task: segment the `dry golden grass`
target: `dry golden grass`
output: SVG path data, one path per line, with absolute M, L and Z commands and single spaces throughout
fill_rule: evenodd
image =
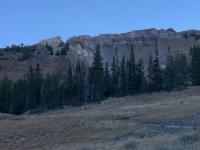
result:
M 86 105 L 79 108 L 66 108 L 62 110 L 51 111 L 41 114 L 16 116 L 0 114 L 0 149 L 5 150 L 84 150 L 82 149 L 92 150 L 97 149 L 102 150 L 119 149 L 156 150 L 197 150 L 200 146 L 200 137 L 196 136 L 199 132 L 197 131 L 180 129 L 180 131 L 172 132 L 160 132 L 146 127 L 143 123 L 158 123 L 165 124 L 184 120 L 193 115 L 200 113 L 200 87 L 193 87 L 181 92 L 164 93 L 146 94 L 133 97 L 115 98 L 111 98 L 99 104 Z M 200 123 L 200 119 L 196 119 L 194 123 Z

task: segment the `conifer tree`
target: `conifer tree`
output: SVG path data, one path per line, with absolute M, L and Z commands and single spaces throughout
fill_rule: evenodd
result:
M 41 102 L 41 92 L 43 79 L 41 71 L 40 66 L 39 64 L 36 65 L 35 74 L 35 98 L 36 102 L 35 103 L 37 104 L 35 104 L 37 108 L 40 104 Z
M 144 92 L 146 84 L 144 73 L 143 59 L 141 57 L 136 65 L 136 92 L 139 93 Z
M 158 51 L 156 48 L 155 54 L 156 52 L 155 58 L 153 62 L 153 68 L 152 73 L 153 71 L 152 78 L 153 90 L 156 91 L 161 91 L 162 89 L 163 82 L 162 73 L 160 66 L 158 55 Z
M 148 79 L 148 89 L 150 92 L 153 91 L 153 56 L 151 55 L 149 56 L 148 69 L 148 77 L 147 75 Z
M 191 52 L 192 59 L 191 64 L 191 76 L 193 85 L 200 85 L 200 47 L 194 46 L 195 47 L 191 48 L 190 52 Z
M 12 100 L 11 101 L 12 95 L 11 97 L 12 93 L 12 81 L 8 79 L 8 77 L 6 76 L 1 80 L 0 85 L 0 112 L 5 113 L 10 113 L 11 111 L 11 106 L 10 108 L 11 104 Z
M 188 65 L 186 56 L 183 54 L 178 54 L 180 53 L 176 54 L 174 62 L 175 78 L 175 80 L 176 88 L 180 89 L 180 88 L 184 87 L 188 84 L 189 78 L 189 67 Z
M 27 76 L 28 88 L 27 86 L 28 90 L 28 96 L 26 102 L 26 107 L 27 111 L 29 109 L 35 109 L 36 105 L 35 107 L 35 101 L 34 97 L 35 91 L 34 92 L 35 88 L 34 90 L 35 82 L 35 74 L 34 70 L 30 64 L 29 69 L 29 71 L 27 75 L 25 76 Z
M 134 95 L 137 89 L 135 88 L 137 88 L 136 85 L 136 71 L 135 58 L 133 46 L 131 47 L 131 51 L 128 63 L 128 86 L 129 94 Z
M 168 91 L 169 91 L 175 88 L 175 78 L 176 80 L 175 72 L 175 68 L 173 56 L 168 55 L 167 58 L 166 66 L 164 70 L 164 81 L 163 88 Z
M 98 102 L 103 99 L 103 76 L 104 78 L 103 73 L 104 75 L 103 71 L 103 67 L 102 58 L 100 52 L 100 46 L 98 45 L 95 52 L 94 57 L 94 59 L 91 72 L 92 78 L 91 77 L 92 81 L 92 87 L 93 95 L 93 99 Z
M 108 66 L 108 63 L 105 64 L 104 75 L 104 96 L 107 98 L 112 94 L 111 91 L 112 93 L 111 89 L 112 91 L 111 86 L 111 79 Z
M 117 64 L 116 59 L 114 56 L 113 59 L 111 67 L 111 79 L 112 93 L 113 96 L 117 96 L 118 94 L 118 87 L 119 83 L 118 72 L 118 68 Z
M 119 85 L 120 91 L 120 96 L 125 96 L 127 93 L 127 89 L 128 91 L 127 86 L 128 86 L 127 83 L 127 75 L 126 68 L 125 64 L 126 66 L 125 57 L 123 57 L 121 61 L 120 70 L 120 82 L 119 80 L 120 87 Z
M 71 62 L 70 62 L 67 76 L 67 82 L 66 80 L 67 83 L 65 93 L 66 91 L 66 96 L 65 100 L 66 98 L 66 103 L 69 104 L 72 102 L 73 94 L 74 90 L 73 87 L 74 89 L 73 84 L 73 78 L 72 69 Z

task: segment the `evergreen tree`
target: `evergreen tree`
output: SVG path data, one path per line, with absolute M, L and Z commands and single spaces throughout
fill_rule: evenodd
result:
M 107 99 L 112 93 L 112 92 L 111 89 L 112 91 L 111 86 L 111 79 L 108 66 L 108 63 L 105 64 L 104 77 L 104 95 Z
M 96 51 L 94 55 L 94 59 L 91 72 L 92 78 L 91 77 L 92 81 L 92 87 L 93 95 L 93 99 L 98 102 L 99 101 L 103 99 L 103 82 L 102 82 L 104 77 L 103 74 L 104 74 L 103 71 L 103 67 L 102 58 L 100 52 L 100 46 L 98 45 L 96 49 Z
M 174 62 L 175 78 L 175 80 L 176 88 L 181 89 L 181 88 L 186 86 L 188 84 L 189 78 L 189 67 L 188 65 L 186 56 L 183 54 L 176 54 L 176 56 Z
M 8 79 L 8 77 L 6 76 L 1 80 L 0 85 L 0 112 L 5 113 L 10 113 L 12 111 L 11 109 L 12 95 L 11 97 L 12 93 L 12 81 Z
M 119 80 L 120 87 L 119 85 L 120 89 L 120 96 L 125 96 L 127 93 L 127 89 L 128 91 L 127 86 L 128 86 L 127 83 L 127 78 L 126 65 L 125 67 L 126 64 L 124 56 L 121 61 L 120 70 L 120 82 Z
M 136 84 L 135 82 L 136 86 L 136 92 L 139 93 L 144 92 L 146 84 L 146 82 L 144 72 L 143 60 L 141 57 L 136 65 Z
M 129 94 L 134 95 L 137 89 L 136 84 L 136 71 L 135 58 L 133 46 L 131 47 L 131 51 L 128 63 L 128 86 Z
M 35 104 L 37 108 L 40 104 L 41 102 L 41 93 L 43 78 L 41 72 L 40 65 L 38 64 L 36 65 L 35 74 L 35 98 L 36 102 L 35 103 L 37 104 Z
M 66 80 L 67 84 L 66 82 L 66 88 L 64 92 L 66 93 L 66 97 L 65 100 L 66 98 L 66 103 L 69 104 L 71 104 L 73 97 L 74 88 L 73 90 L 74 86 L 73 88 L 73 79 L 72 68 L 71 63 L 70 63 L 67 76 L 67 82 Z
M 200 47 L 194 46 L 195 47 L 191 48 L 190 52 L 191 52 L 192 59 L 191 64 L 191 76 L 193 85 L 200 85 Z
M 169 91 L 175 88 L 175 81 L 176 77 L 175 72 L 175 68 L 173 56 L 168 55 L 165 69 L 164 70 L 164 76 L 163 74 L 164 78 L 164 81 L 163 88 L 168 91 Z
M 73 81 L 74 81 L 74 93 L 73 91 L 74 95 L 74 100 L 73 104 L 76 105 L 80 105 L 84 103 L 84 96 L 85 98 L 84 91 L 84 85 L 85 75 L 84 68 L 84 64 L 82 61 L 82 65 L 78 59 L 76 66 L 76 68 Z
M 118 87 L 119 83 L 118 72 L 118 68 L 117 63 L 115 57 L 113 57 L 113 59 L 111 69 L 111 79 L 112 93 L 113 96 L 118 96 Z
M 153 71 L 152 78 L 153 90 L 156 91 L 161 91 L 162 89 L 163 82 L 162 73 L 160 66 L 158 55 L 158 51 L 156 48 L 156 54 L 155 58 L 153 62 L 153 68 L 152 73 Z
M 153 56 L 151 55 L 149 56 L 148 69 L 148 89 L 150 92 L 153 91 L 153 66 L 154 68 L 153 61 Z
M 20 79 L 13 84 L 12 93 L 12 97 L 11 108 L 10 113 L 14 114 L 19 115 L 25 112 L 26 110 L 26 101 L 25 101 L 27 97 L 27 82 L 24 80 Z
M 28 86 L 27 85 L 28 91 L 28 96 L 26 100 L 26 107 L 27 111 L 29 109 L 34 109 L 36 106 L 35 100 L 34 98 L 35 94 L 34 96 L 35 92 L 34 94 L 35 90 L 34 92 L 35 88 L 34 90 L 35 82 L 35 74 L 34 70 L 30 64 L 29 69 L 29 71 L 27 75 L 26 74 L 27 78 Z

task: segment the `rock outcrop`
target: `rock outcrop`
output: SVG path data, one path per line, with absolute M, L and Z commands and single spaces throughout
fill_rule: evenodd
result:
M 184 53 L 189 56 L 189 52 L 190 48 L 195 44 L 200 46 L 200 31 L 196 30 L 190 30 L 181 32 L 177 32 L 172 29 L 162 30 L 150 29 L 146 30 L 139 30 L 126 33 L 118 34 L 104 34 L 97 36 L 92 37 L 87 35 L 83 36 L 72 37 L 65 42 L 62 41 L 60 37 L 56 37 L 43 40 L 36 45 L 36 50 L 32 56 L 29 60 L 19 61 L 18 58 L 19 53 L 12 53 L 8 52 L 1 56 L 0 61 L 0 65 L 3 67 L 0 70 L 0 79 L 6 75 L 12 79 L 16 79 L 22 77 L 26 73 L 28 68 L 30 64 L 34 66 L 39 63 L 44 74 L 48 72 L 61 71 L 66 71 L 69 63 L 75 64 L 77 59 L 84 60 L 90 65 L 93 60 L 93 56 L 97 45 L 100 45 L 100 49 L 103 59 L 104 63 L 106 62 L 110 65 L 114 56 L 120 61 L 123 56 L 128 59 L 131 47 L 132 45 L 135 51 L 136 59 L 143 57 L 145 69 L 147 67 L 149 55 L 154 55 L 156 47 L 159 52 L 159 58 L 162 65 L 165 65 L 167 53 L 175 54 L 179 52 Z M 55 55 L 57 51 L 61 51 L 62 47 L 67 47 L 67 55 Z M 46 45 L 51 45 L 54 51 L 54 55 L 50 55 L 50 53 L 46 47 Z
M 128 58 L 130 51 L 131 46 L 134 46 L 136 58 L 142 57 L 144 59 L 144 63 L 147 64 L 149 55 L 153 55 L 157 46 L 159 53 L 159 57 L 162 64 L 165 64 L 165 62 L 168 51 L 173 54 L 179 52 L 189 54 L 189 50 L 191 46 L 200 44 L 200 31 L 194 30 L 185 31 L 181 32 L 177 32 L 172 29 L 163 30 L 165 29 L 158 30 L 154 29 L 148 29 L 146 30 L 140 30 L 126 33 L 118 34 L 106 34 L 93 37 L 89 36 L 83 36 L 73 37 L 66 41 L 66 44 L 68 44 L 71 52 L 73 52 L 73 55 L 81 56 L 87 59 L 90 64 L 92 61 L 93 54 L 97 45 L 99 44 L 101 52 L 104 62 L 111 63 L 113 56 L 117 57 L 120 60 L 123 56 Z

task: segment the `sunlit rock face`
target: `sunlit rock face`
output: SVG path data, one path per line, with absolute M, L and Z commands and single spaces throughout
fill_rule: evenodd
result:
M 148 63 L 149 55 L 155 55 L 155 49 L 157 48 L 159 52 L 159 57 L 162 67 L 164 67 L 166 62 L 166 57 L 168 52 L 174 55 L 179 52 L 184 53 L 189 56 L 190 47 L 194 45 L 200 45 L 200 31 L 196 30 L 190 30 L 181 32 L 177 32 L 172 29 L 162 30 L 150 29 L 145 30 L 139 30 L 126 33 L 118 34 L 105 34 L 97 36 L 92 37 L 87 35 L 83 36 L 78 36 L 70 38 L 65 42 L 62 41 L 60 37 L 55 37 L 44 40 L 34 45 L 36 48 L 32 56 L 28 59 L 23 61 L 19 61 L 18 56 L 22 54 L 14 53 L 11 55 L 9 52 L 5 52 L 1 57 L 0 62 L 2 69 L 0 69 L 0 79 L 6 75 L 11 78 L 14 79 L 22 78 L 27 71 L 30 65 L 35 66 L 39 63 L 43 74 L 54 72 L 56 71 L 61 72 L 66 72 L 70 63 L 75 66 L 77 59 L 82 60 L 89 65 L 93 64 L 92 63 L 95 50 L 98 44 L 100 46 L 100 50 L 103 58 L 103 62 L 111 65 L 113 57 L 115 56 L 119 62 L 119 64 L 123 56 L 128 60 L 129 56 L 131 47 L 132 45 L 134 48 L 136 59 L 143 58 L 145 69 L 146 70 Z M 63 47 L 68 47 L 67 55 L 56 55 L 57 52 L 60 52 Z M 46 45 L 52 46 L 54 53 L 52 56 Z
M 177 32 L 172 29 L 163 30 L 165 29 L 158 30 L 154 29 L 149 29 L 145 30 L 139 30 L 126 33 L 118 34 L 106 34 L 93 37 L 89 36 L 83 36 L 73 37 L 66 41 L 65 44 L 68 44 L 70 49 L 70 54 L 75 57 L 79 57 L 83 59 L 83 58 L 87 60 L 90 65 L 93 59 L 93 55 L 95 51 L 95 49 L 98 44 L 100 45 L 100 50 L 104 61 L 111 65 L 112 59 L 115 56 L 120 61 L 123 56 L 128 59 L 131 47 L 132 46 L 134 47 L 135 53 L 137 59 L 141 57 L 143 58 L 145 66 L 147 66 L 149 55 L 154 55 L 156 47 L 159 51 L 159 57 L 162 65 L 164 65 L 166 59 L 167 53 L 175 54 L 179 52 L 189 54 L 189 50 L 191 46 L 200 44 L 200 31 L 194 30 L 185 31 L 181 32 Z

